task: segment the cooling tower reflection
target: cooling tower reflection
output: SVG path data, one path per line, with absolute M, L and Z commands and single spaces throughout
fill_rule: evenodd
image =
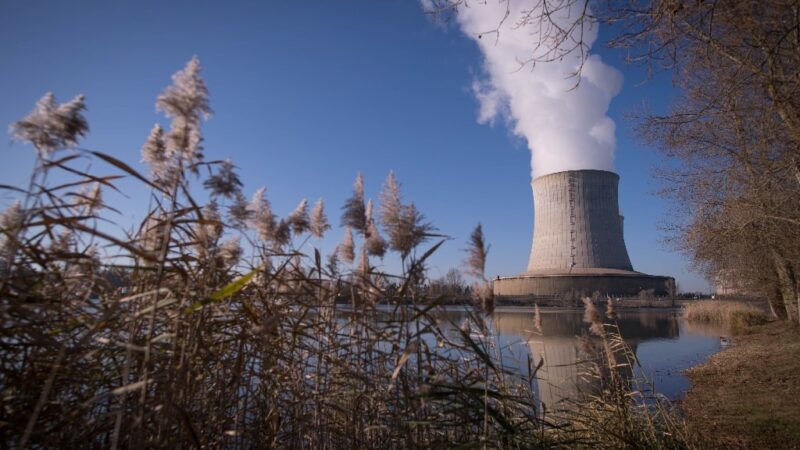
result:
M 544 361 L 537 375 L 536 389 L 539 399 L 550 409 L 557 408 L 565 399 L 574 398 L 580 392 L 590 392 L 593 387 L 580 374 L 585 373 L 587 356 L 581 348 L 580 336 L 587 333 L 588 325 L 582 322 L 582 310 L 542 310 L 542 329 L 540 333 L 534 330 L 534 312 L 529 309 L 508 309 L 495 311 L 489 318 L 506 366 L 516 368 L 521 374 L 527 374 L 529 357 L 533 367 Z M 699 333 L 686 327 L 676 310 L 650 309 L 636 310 L 620 311 L 616 322 L 626 343 L 643 363 L 645 373 L 652 377 L 654 369 L 658 371 L 657 390 L 670 397 L 676 397 L 689 386 L 687 381 L 680 371 L 700 362 L 709 355 L 719 350 L 719 336 L 723 334 L 721 330 L 708 328 Z M 441 311 L 443 322 L 460 323 L 467 316 L 462 310 Z M 632 376 L 631 369 L 620 373 L 627 378 Z
M 471 327 L 469 331 L 471 338 L 487 343 L 494 356 L 502 357 L 503 366 L 521 375 L 524 380 L 530 368 L 542 364 L 536 376 L 533 388 L 538 400 L 546 405 L 549 410 L 558 409 L 566 399 L 575 398 L 579 393 L 592 391 L 595 387 L 582 375 L 586 373 L 588 356 L 582 347 L 581 336 L 587 335 L 588 325 L 582 322 L 583 310 L 542 309 L 541 332 L 534 330 L 534 311 L 529 308 L 502 308 L 485 317 L 488 329 L 484 332 Z M 671 309 L 619 310 L 616 323 L 627 346 L 634 352 L 642 367 L 632 371 L 629 367 L 618 372 L 627 379 L 644 375 L 654 383 L 657 392 L 671 398 L 678 398 L 689 386 L 689 380 L 680 372 L 699 363 L 710 355 L 720 350 L 720 337 L 725 334 L 723 330 L 708 326 L 700 328 L 688 325 L 680 316 L 680 311 Z M 437 318 L 439 330 L 454 340 L 460 339 L 462 329 L 470 324 L 469 315 L 480 314 L 463 307 L 449 307 L 430 311 Z M 428 334 L 430 348 L 437 348 L 437 341 Z M 589 337 L 597 345 L 599 338 Z

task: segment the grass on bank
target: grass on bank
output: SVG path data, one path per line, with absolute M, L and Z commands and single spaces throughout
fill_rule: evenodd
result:
M 798 448 L 800 444 L 800 330 L 784 322 L 775 322 L 753 327 L 747 335 L 736 337 L 734 346 L 711 357 L 709 362 L 686 371 L 693 385 L 682 404 L 690 434 L 698 438 L 707 438 L 701 448 L 759 448 L 767 449 Z
M 768 319 L 765 313 L 755 306 L 746 303 L 734 301 L 704 300 L 689 304 L 684 307 L 684 316 L 688 321 L 698 323 L 706 323 L 724 326 L 730 330 L 734 334 L 742 334 L 750 327 L 766 323 Z

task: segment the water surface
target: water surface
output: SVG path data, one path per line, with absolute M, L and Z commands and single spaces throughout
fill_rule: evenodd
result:
M 581 335 L 587 334 L 588 325 L 582 322 L 583 310 L 548 310 L 542 307 L 542 332 L 534 330 L 534 309 L 520 308 L 498 308 L 490 317 L 492 332 L 496 337 L 497 347 L 506 365 L 515 366 L 522 372 L 526 372 L 529 358 L 536 364 L 543 358 L 545 363 L 539 373 L 538 389 L 541 400 L 551 405 L 574 394 L 580 386 L 579 377 L 582 371 L 578 363 L 587 357 L 581 350 Z M 641 363 L 641 368 L 634 370 L 633 375 L 646 377 L 654 386 L 655 391 L 671 399 L 678 399 L 691 385 L 682 371 L 705 361 L 708 357 L 721 349 L 721 338 L 726 332 L 720 327 L 690 325 L 682 318 L 678 309 L 637 309 L 620 311 L 616 322 L 625 341 Z M 465 315 L 465 311 L 452 308 L 443 312 L 453 323 L 458 323 L 459 315 Z

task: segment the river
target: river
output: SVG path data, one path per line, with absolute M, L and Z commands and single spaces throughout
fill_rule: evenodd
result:
M 587 333 L 588 325 L 583 323 L 583 310 L 541 309 L 542 332 L 534 329 L 534 312 L 532 308 L 509 308 L 496 309 L 489 318 L 490 334 L 505 365 L 515 367 L 521 372 L 527 372 L 528 357 L 533 358 L 534 367 L 542 357 L 545 361 L 537 375 L 539 396 L 543 402 L 553 404 L 572 395 L 578 387 L 581 370 L 578 363 L 586 358 L 581 351 L 581 336 Z M 625 342 L 635 354 L 640 364 L 631 374 L 649 380 L 656 392 L 672 400 L 679 399 L 690 387 L 690 382 L 682 371 L 705 361 L 711 355 L 721 350 L 727 333 L 720 327 L 690 324 L 682 317 L 679 309 L 648 309 L 619 310 L 616 323 Z M 454 324 L 467 314 L 463 309 L 451 307 L 439 312 Z

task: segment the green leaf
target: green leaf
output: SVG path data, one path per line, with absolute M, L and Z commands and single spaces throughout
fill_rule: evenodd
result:
M 205 305 L 228 298 L 239 292 L 255 275 L 259 269 L 255 269 L 250 272 L 235 280 L 213 293 L 206 299 L 197 302 L 187 308 L 187 313 L 192 313 L 204 307 Z

